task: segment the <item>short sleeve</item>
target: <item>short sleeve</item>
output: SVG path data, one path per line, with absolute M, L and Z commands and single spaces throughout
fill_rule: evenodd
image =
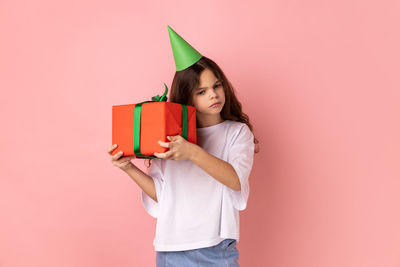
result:
M 159 204 L 161 197 L 164 179 L 163 178 L 163 168 L 162 159 L 154 158 L 153 158 L 151 162 L 151 164 L 148 170 L 148 174 L 153 180 L 155 184 L 156 194 L 158 202 L 155 201 L 142 190 L 141 195 L 142 202 L 145 209 L 152 217 L 157 218 L 158 216 Z
M 237 191 L 227 187 L 228 192 L 232 200 L 233 205 L 238 211 L 243 210 L 246 208 L 249 195 L 249 177 L 252 168 L 254 155 L 254 136 L 247 124 L 243 124 L 239 131 L 234 135 L 233 139 L 234 139 L 229 149 L 228 158 L 228 163 L 230 163 L 236 172 L 239 178 L 241 186 L 241 190 Z

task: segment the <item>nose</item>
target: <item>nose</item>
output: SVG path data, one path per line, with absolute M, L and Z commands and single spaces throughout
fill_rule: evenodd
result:
M 211 92 L 209 95 L 210 98 L 214 98 L 213 97 L 215 98 L 217 95 L 217 94 L 214 90 L 210 90 Z

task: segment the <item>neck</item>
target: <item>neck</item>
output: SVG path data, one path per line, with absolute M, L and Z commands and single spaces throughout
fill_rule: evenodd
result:
M 196 122 L 197 124 L 197 128 L 201 128 L 215 125 L 220 123 L 224 121 L 221 117 L 219 113 L 218 116 L 197 116 Z

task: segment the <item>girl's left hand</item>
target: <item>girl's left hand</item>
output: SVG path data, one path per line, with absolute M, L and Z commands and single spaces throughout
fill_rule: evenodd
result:
M 193 154 L 194 148 L 194 144 L 189 142 L 181 136 L 179 135 L 175 135 L 177 136 L 167 136 L 167 139 L 171 141 L 172 142 L 166 142 L 158 141 L 159 144 L 164 147 L 169 148 L 169 150 L 163 153 L 159 153 L 155 152 L 154 155 L 158 158 L 166 159 L 179 160 L 183 160 L 190 159 Z

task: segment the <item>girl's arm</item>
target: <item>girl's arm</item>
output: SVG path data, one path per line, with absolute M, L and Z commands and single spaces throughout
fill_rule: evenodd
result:
M 205 171 L 210 175 L 223 184 L 234 190 L 241 190 L 240 180 L 237 174 L 232 165 L 227 162 L 216 157 L 206 151 L 198 145 L 193 144 L 193 152 L 189 159 Z
M 156 202 L 158 202 L 157 199 L 155 185 L 153 179 L 148 175 L 135 166 L 133 164 L 133 166 L 125 171 L 138 185 L 138 186 L 142 188 L 144 192 Z

